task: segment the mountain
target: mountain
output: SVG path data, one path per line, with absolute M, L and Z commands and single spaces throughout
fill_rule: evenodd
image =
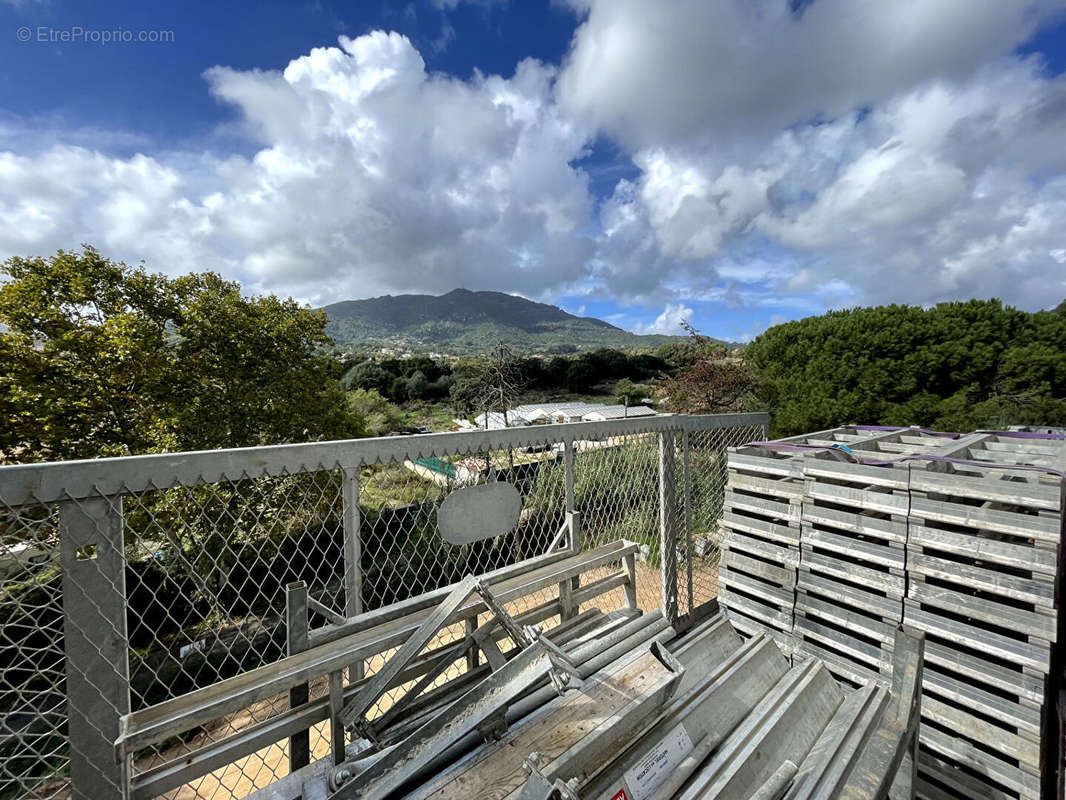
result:
M 497 292 L 457 289 L 441 296 L 423 295 L 388 295 L 376 298 L 339 302 L 323 308 L 330 320 L 326 330 L 340 346 L 373 345 L 456 353 L 478 353 L 499 342 L 507 343 L 519 352 L 565 352 L 602 347 L 627 348 L 653 348 L 665 343 L 676 341 L 681 337 L 654 335 L 636 335 L 598 319 L 572 315 L 555 306 Z

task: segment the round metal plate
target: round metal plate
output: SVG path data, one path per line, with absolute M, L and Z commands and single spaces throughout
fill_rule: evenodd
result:
M 485 484 L 457 489 L 448 495 L 439 508 L 437 517 L 440 534 L 449 543 L 459 545 L 496 537 L 510 532 L 518 522 L 522 507 L 521 495 L 512 484 L 505 482 L 493 482 Z

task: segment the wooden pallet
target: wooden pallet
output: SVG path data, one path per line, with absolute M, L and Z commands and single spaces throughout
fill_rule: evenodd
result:
M 844 463 L 821 456 L 804 458 L 805 494 L 802 505 L 801 556 L 797 590 L 795 630 L 798 652 L 821 657 L 837 678 L 857 685 L 868 680 L 890 680 L 894 634 L 903 614 L 908 470 Z
M 728 455 L 729 479 L 724 501 L 722 523 L 722 555 L 719 568 L 719 599 L 736 628 L 746 635 L 767 632 L 788 652 L 792 649 L 791 631 L 795 600 L 796 574 L 800 556 L 800 522 L 804 484 L 801 478 L 801 463 L 794 458 L 756 447 L 745 447 Z
M 1048 689 L 1052 645 L 1058 633 L 1057 581 L 1063 502 L 1062 480 L 1038 468 L 1066 469 L 1066 442 L 1025 439 L 982 433 L 949 438 L 913 429 L 882 431 L 839 428 L 791 438 L 785 442 L 843 451 L 744 450 L 731 464 L 730 495 L 723 524 L 733 539 L 732 551 L 725 554 L 727 582 L 724 606 L 734 605 L 734 617 L 779 632 L 787 628 L 788 579 L 798 541 L 791 637 L 797 658 L 819 657 L 838 679 L 855 683 L 887 679 L 891 668 L 892 632 L 901 621 L 927 632 L 917 796 L 934 800 L 949 798 L 1038 798 L 1045 775 L 1042 741 L 1051 707 Z M 924 454 L 961 459 L 963 463 L 916 459 L 889 466 L 853 463 L 848 459 L 873 458 L 885 461 Z M 743 615 L 762 610 L 763 618 L 755 623 Z M 803 479 L 796 516 L 797 475 Z M 772 591 L 752 582 L 775 583 Z
M 1041 737 L 1050 707 L 1047 691 L 1052 642 L 1057 638 L 1058 616 L 1055 600 L 1060 525 L 1061 485 L 1044 480 L 1039 472 L 989 468 L 956 473 L 930 469 L 912 470 L 907 553 L 908 594 L 905 604 L 905 621 L 928 634 L 923 689 L 919 796 L 935 800 L 946 797 L 1039 798 L 1044 767 Z M 977 451 L 1008 456 L 1007 464 L 1023 463 L 1015 447 L 996 451 L 994 439 L 985 438 L 958 455 L 992 464 Z

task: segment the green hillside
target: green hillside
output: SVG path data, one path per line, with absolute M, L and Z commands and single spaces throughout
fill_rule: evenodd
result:
M 327 331 L 339 346 L 380 345 L 463 354 L 484 352 L 487 347 L 500 342 L 506 343 L 519 352 L 569 352 L 603 347 L 622 348 L 652 348 L 677 340 L 681 337 L 633 334 L 596 318 L 574 316 L 557 307 L 498 292 L 476 292 L 464 289 L 456 289 L 442 296 L 422 295 L 387 296 L 336 303 L 323 308 L 330 319 Z

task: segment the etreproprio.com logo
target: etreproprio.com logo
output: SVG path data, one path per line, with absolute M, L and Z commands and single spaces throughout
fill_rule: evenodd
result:
M 83 43 L 100 45 L 138 43 L 169 43 L 174 41 L 174 30 L 134 30 L 122 28 L 88 28 L 80 26 L 73 26 L 62 28 L 50 26 L 20 26 L 16 31 L 16 38 L 19 42 L 30 43 L 62 43 L 79 44 Z

